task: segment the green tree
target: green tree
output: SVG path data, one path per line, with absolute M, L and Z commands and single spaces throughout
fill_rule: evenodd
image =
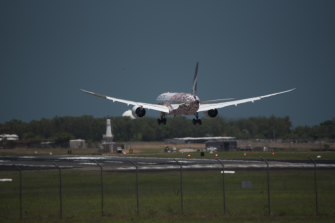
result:
M 69 140 L 73 139 L 74 138 L 73 135 L 67 132 L 58 132 L 60 133 L 56 133 L 52 138 L 54 139 L 55 143 L 55 145 L 63 147 L 68 147 L 69 145 Z

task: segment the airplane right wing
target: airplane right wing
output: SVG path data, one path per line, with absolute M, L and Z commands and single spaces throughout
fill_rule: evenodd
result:
M 198 112 L 207 111 L 213 109 L 217 109 L 233 105 L 238 106 L 236 105 L 249 102 L 253 102 L 259 100 L 260 100 L 263 98 L 269 97 L 281 94 L 290 92 L 296 89 L 294 88 L 292 89 L 280 92 L 269 94 L 267 95 L 250 98 L 237 100 L 225 102 L 216 103 L 208 104 L 202 104 L 200 103 L 199 107 Z
M 116 98 L 99 94 L 82 89 L 79 89 L 84 92 L 92 95 L 98 97 L 105 99 L 110 100 L 114 102 L 118 102 L 123 103 L 129 105 L 127 106 L 132 105 L 142 107 L 144 108 L 153 110 L 166 113 L 169 113 L 169 108 L 163 105 L 154 104 L 138 102 L 127 100 Z

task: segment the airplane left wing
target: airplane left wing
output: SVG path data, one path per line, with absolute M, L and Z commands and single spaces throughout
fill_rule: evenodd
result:
M 92 95 L 98 97 L 105 99 L 110 100 L 114 102 L 118 102 L 126 104 L 129 106 L 130 105 L 139 106 L 144 108 L 153 110 L 166 113 L 169 113 L 169 108 L 162 105 L 146 103 L 138 102 L 127 100 L 116 98 L 99 94 L 82 89 L 79 89 L 84 92 Z
M 198 112 L 207 111 L 213 109 L 217 109 L 233 105 L 238 106 L 236 105 L 249 102 L 253 102 L 259 100 L 260 100 L 263 98 L 269 97 L 281 94 L 290 92 L 296 89 L 294 88 L 292 89 L 280 92 L 269 94 L 267 95 L 250 98 L 237 100 L 225 102 L 208 104 L 202 104 L 200 103 L 199 107 Z

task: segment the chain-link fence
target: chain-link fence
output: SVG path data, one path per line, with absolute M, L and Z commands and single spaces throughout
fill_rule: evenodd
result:
M 11 179 L 12 181 L 0 182 L 0 217 L 5 219 L 18 218 L 50 217 L 99 216 L 141 216 L 208 215 L 284 215 L 335 215 L 335 211 L 331 205 L 335 200 L 335 180 L 333 168 L 321 167 L 316 163 L 311 163 L 305 168 L 273 168 L 270 163 L 264 160 L 263 166 L 255 168 L 225 168 L 226 160 L 210 160 L 211 168 L 191 168 L 182 160 L 174 160 L 173 166 L 155 165 L 144 165 L 137 161 L 123 162 L 122 169 L 116 169 L 98 161 L 93 161 L 84 164 L 79 168 L 70 169 L 56 163 L 47 169 L 41 168 L 24 168 L 19 165 L 13 165 L 9 168 L 0 171 L 0 179 Z

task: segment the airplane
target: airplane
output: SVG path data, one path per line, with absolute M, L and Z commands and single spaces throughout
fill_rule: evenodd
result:
M 200 101 L 199 97 L 196 95 L 197 91 L 197 80 L 199 63 L 197 61 L 194 75 L 193 82 L 192 93 L 176 93 L 168 92 L 160 94 L 157 98 L 157 104 L 146 103 L 127 100 L 117 98 L 99 94 L 89 91 L 83 89 L 79 89 L 86 93 L 105 99 L 110 100 L 113 102 L 118 102 L 133 106 L 131 111 L 133 116 L 136 118 L 140 118 L 146 116 L 146 109 L 154 110 L 160 112 L 160 119 L 157 119 L 159 125 L 162 124 L 166 125 L 166 115 L 172 115 L 176 116 L 187 115 L 193 115 L 196 117 L 191 121 L 194 125 L 198 124 L 201 125 L 202 123 L 201 119 L 199 119 L 199 112 L 203 112 L 206 117 L 215 118 L 218 114 L 218 109 L 226 107 L 240 104 L 249 102 L 253 102 L 269 97 L 290 92 L 296 89 L 295 88 L 288 90 L 250 98 L 235 100 L 232 98 L 210 100 L 204 101 Z

